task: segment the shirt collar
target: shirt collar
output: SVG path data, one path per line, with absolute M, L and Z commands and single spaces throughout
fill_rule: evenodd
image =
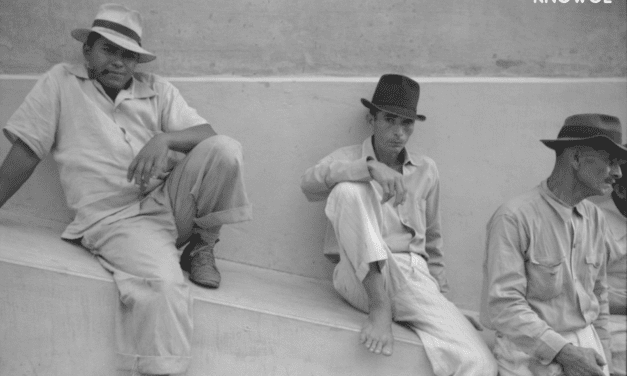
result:
M 371 137 L 366 138 L 362 144 L 362 157 L 371 157 L 377 160 L 373 145 L 374 141 L 374 136 L 369 136 Z M 416 165 L 412 158 L 409 152 L 404 147 L 401 152 L 401 157 L 403 161 L 402 165 L 408 165 L 410 164 L 415 166 Z
M 156 95 L 156 92 L 146 83 L 139 79 L 136 73 L 132 79 L 131 86 L 127 89 L 122 90 L 121 93 L 126 94 L 126 97 L 134 99 L 148 98 Z M 90 80 L 89 75 L 86 68 L 84 64 L 73 64 L 66 66 L 66 70 L 72 74 L 80 78 L 86 80 Z
M 583 207 L 583 201 L 573 206 L 567 204 L 558 198 L 548 187 L 547 180 L 545 180 L 541 183 L 540 190 L 542 195 L 549 205 L 557 211 L 564 221 L 569 221 L 573 213 L 578 215 L 583 218 L 586 218 L 585 211 Z

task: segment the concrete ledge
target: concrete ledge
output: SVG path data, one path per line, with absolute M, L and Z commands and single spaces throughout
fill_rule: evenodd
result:
M 358 345 L 359 327 L 365 315 L 353 309 L 334 292 L 330 282 L 254 267 L 218 259 L 218 265 L 223 275 L 223 284 L 218 290 L 206 290 L 193 285 L 195 327 L 193 360 L 188 375 L 366 375 L 392 374 L 397 375 L 431 375 L 431 367 L 418 338 L 406 328 L 394 325 L 395 353 L 392 357 L 374 356 Z M 0 332 L 6 340 L 0 341 L 0 375 L 42 375 L 63 376 L 72 374 L 105 375 L 116 374 L 113 350 L 113 319 L 118 297 L 111 276 L 102 268 L 91 254 L 80 247 L 61 240 L 54 222 L 5 212 L 0 214 Z

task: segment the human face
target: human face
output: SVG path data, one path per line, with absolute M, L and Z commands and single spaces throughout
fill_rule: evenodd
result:
M 622 176 L 621 165 L 627 161 L 613 157 L 606 150 L 597 150 L 590 148 L 583 148 L 577 152 L 578 165 L 577 176 L 578 180 L 582 185 L 588 196 L 599 195 L 604 195 L 608 193 L 613 189 L 612 185 Z
M 98 38 L 91 47 L 85 45 L 84 50 L 85 57 L 94 77 L 102 84 L 105 89 L 119 90 L 124 89 L 131 79 L 137 64 L 139 55 L 132 51 L 127 50 L 115 44 L 104 38 Z
M 402 151 L 413 132 L 415 120 L 405 118 L 383 111 L 378 111 L 376 117 L 368 114 L 368 119 L 374 130 L 374 146 L 378 154 L 389 155 L 397 155 Z

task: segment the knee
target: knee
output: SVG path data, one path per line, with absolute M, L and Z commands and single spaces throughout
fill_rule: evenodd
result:
M 207 155 L 227 163 L 239 163 L 242 158 L 242 146 L 238 141 L 228 136 L 222 135 L 217 135 L 206 139 L 199 143 L 193 150 L 205 155 Z
M 181 299 L 187 299 L 190 290 L 180 269 L 176 270 L 174 268 L 166 270 L 153 270 L 150 274 L 143 277 L 137 277 L 125 278 L 118 281 L 121 299 L 124 304 L 133 306 L 135 305 L 147 307 L 159 307 L 164 304 L 174 303 L 178 304 Z
M 370 184 L 363 182 L 342 182 L 335 185 L 331 192 L 330 197 L 344 201 L 349 201 L 357 199 L 362 199 L 372 193 L 372 187 Z

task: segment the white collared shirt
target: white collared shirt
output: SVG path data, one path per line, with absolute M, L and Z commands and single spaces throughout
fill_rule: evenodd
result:
M 605 348 L 609 349 L 609 335 L 607 328 L 609 312 L 606 273 L 606 257 L 610 245 L 607 240 L 607 224 L 600 210 L 593 204 L 585 200 L 574 206 L 569 206 L 557 198 L 548 188 L 545 180 L 541 185 L 501 206 L 492 217 L 487 226 L 486 259 L 484 265 L 484 287 L 482 297 L 481 318 L 484 325 L 497 331 L 497 335 L 504 335 L 526 353 L 539 359 L 542 364 L 548 364 L 568 341 L 559 333 L 577 331 L 593 323 Z
M 63 238 L 79 238 L 86 229 L 101 219 L 115 215 L 132 215 L 138 213 L 140 192 L 138 186 L 126 179 L 129 165 L 137 154 L 150 139 L 159 133 L 177 131 L 207 122 L 188 105 L 175 87 L 158 76 L 144 73 L 136 73 L 129 88 L 120 91 L 114 103 L 106 93 L 98 81 L 89 79 L 84 65 L 57 64 L 41 77 L 16 112 L 12 115 L 4 129 L 5 134 L 13 143 L 18 137 L 41 159 L 50 152 L 58 164 L 61 182 L 66 196 L 68 206 L 75 211 L 75 218 L 63 234 Z M 157 187 L 162 181 L 154 178 L 147 190 Z
M 437 281 L 441 292 L 448 292 L 448 282 L 445 274 L 442 247 L 441 220 L 439 206 L 439 175 L 435 162 L 430 158 L 409 153 L 404 149 L 403 179 L 408 195 L 404 203 L 395 207 L 392 200 L 385 203 L 382 208 L 383 218 L 382 235 L 391 252 L 413 252 L 422 256 L 427 260 L 430 273 Z M 361 145 L 354 145 L 341 148 L 328 155 L 304 173 L 301 179 L 301 189 L 310 201 L 325 200 L 335 185 L 344 181 L 358 181 L 367 182 L 372 181 L 367 165 L 367 157 L 376 158 L 372 144 L 372 137 L 368 137 Z M 323 252 L 333 260 L 338 253 L 338 247 L 333 228 L 329 222 Z M 377 184 L 373 185 L 381 194 L 381 187 Z

